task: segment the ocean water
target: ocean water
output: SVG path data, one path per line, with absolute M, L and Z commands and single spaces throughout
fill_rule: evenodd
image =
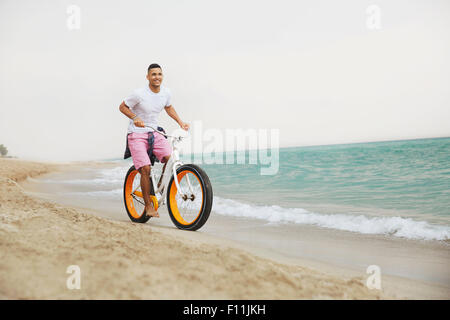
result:
M 293 223 L 366 234 L 377 234 L 412 239 L 435 240 L 448 240 L 450 236 L 450 138 L 427 139 L 288 148 L 279 149 L 279 169 L 276 175 L 260 175 L 261 165 L 239 164 L 200 164 L 210 178 L 214 192 L 213 214 L 236 216 L 264 220 L 271 224 L 280 225 Z M 89 178 L 63 181 L 67 184 L 78 185 L 82 191 L 76 191 L 92 197 L 121 199 L 124 175 L 132 162 L 116 159 L 117 167 L 93 171 Z
M 240 215 L 249 217 L 262 218 L 275 223 L 301 223 L 362 233 L 385 234 L 407 238 L 445 240 L 449 239 L 450 213 L 450 138 L 426 139 L 304 147 L 280 149 L 278 174 L 270 176 L 260 175 L 259 165 L 203 165 L 211 179 L 216 194 L 215 209 L 232 215 L 236 207 L 240 207 Z

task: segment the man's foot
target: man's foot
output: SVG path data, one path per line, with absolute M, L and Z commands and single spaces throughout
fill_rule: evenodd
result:
M 148 205 L 150 206 L 146 206 L 145 211 L 147 216 L 155 217 L 159 217 L 159 213 L 154 209 L 152 205 Z

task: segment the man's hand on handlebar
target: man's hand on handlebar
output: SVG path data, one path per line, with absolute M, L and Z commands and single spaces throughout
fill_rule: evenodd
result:
M 180 123 L 180 127 L 186 131 L 188 131 L 190 127 L 190 125 L 188 123 L 182 122 Z

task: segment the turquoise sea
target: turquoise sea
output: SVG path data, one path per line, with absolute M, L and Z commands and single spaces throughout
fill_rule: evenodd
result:
M 340 230 L 357 233 L 399 237 L 409 239 L 449 241 L 450 237 L 450 138 L 426 139 L 287 148 L 279 149 L 279 171 L 273 175 L 261 175 L 261 167 L 269 165 L 247 164 L 199 164 L 209 175 L 214 191 L 213 214 L 226 215 L 248 219 L 260 219 L 271 225 L 300 224 L 332 230 Z M 114 159 L 115 168 L 89 169 L 84 178 L 44 182 L 70 185 L 71 196 L 89 197 L 114 201 L 120 206 L 122 201 L 123 183 L 126 172 L 132 164 L 131 160 Z
M 260 175 L 260 165 L 240 165 L 234 164 L 202 165 L 209 175 L 214 188 L 216 209 L 231 215 L 238 207 L 240 212 L 233 214 L 264 219 L 274 223 L 307 223 L 319 226 L 366 233 L 382 233 L 411 238 L 436 239 L 443 240 L 448 239 L 450 222 L 450 138 L 427 139 L 286 148 L 279 149 L 279 172 L 274 175 Z

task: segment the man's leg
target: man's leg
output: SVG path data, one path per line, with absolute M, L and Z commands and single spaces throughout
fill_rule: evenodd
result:
M 133 162 L 135 166 L 141 175 L 141 179 L 140 182 L 144 200 L 145 208 L 147 215 L 152 216 L 159 217 L 158 213 L 155 210 L 150 199 L 150 164 L 151 162 L 147 153 L 148 145 L 148 133 L 132 133 L 128 135 L 128 145 L 132 156 Z
M 152 201 L 150 199 L 150 172 L 151 170 L 149 165 L 147 165 L 142 167 L 138 170 L 141 174 L 141 178 L 140 183 L 145 205 L 145 210 L 147 215 L 150 216 L 155 217 L 159 217 L 159 216 L 158 212 L 154 209 Z
M 153 148 L 153 152 L 160 162 L 164 164 L 161 176 L 158 182 L 157 188 L 159 188 L 162 182 L 162 179 L 168 162 L 172 153 L 172 149 L 167 139 L 166 139 L 162 136 L 158 134 L 155 135 L 155 136 Z

